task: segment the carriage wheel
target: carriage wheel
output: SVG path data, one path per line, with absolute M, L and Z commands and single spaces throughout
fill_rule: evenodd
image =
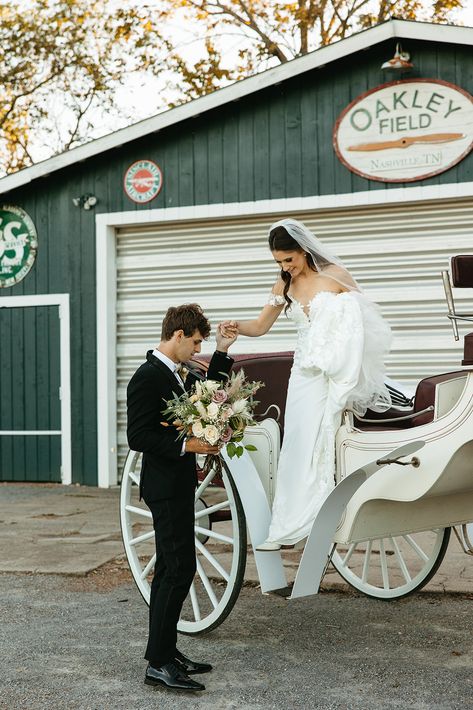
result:
M 238 493 L 230 473 L 224 464 L 221 479 L 213 469 L 203 481 L 199 481 L 195 499 L 195 536 L 197 571 L 187 599 L 184 604 L 178 628 L 181 633 L 194 634 L 208 632 L 221 624 L 234 606 L 242 585 L 246 563 L 247 546 L 245 517 Z M 126 554 L 133 577 L 145 601 L 149 604 L 150 588 L 155 562 L 155 546 L 151 512 L 139 498 L 139 480 L 142 454 L 130 451 L 125 462 L 121 487 L 120 512 L 122 535 Z
M 446 553 L 450 536 L 450 527 L 418 533 L 412 533 L 346 545 L 337 544 L 331 561 L 338 573 L 353 587 L 368 596 L 385 600 L 397 599 L 406 596 L 423 587 L 433 576 L 439 567 Z

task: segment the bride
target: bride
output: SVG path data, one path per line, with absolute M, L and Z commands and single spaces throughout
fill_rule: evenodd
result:
M 297 327 L 297 339 L 287 394 L 284 438 L 279 460 L 276 489 L 268 538 L 256 549 L 268 551 L 278 550 L 283 545 L 292 545 L 308 536 L 319 508 L 334 486 L 335 464 L 335 435 L 343 409 L 349 406 L 362 416 L 368 408 L 380 411 L 390 407 L 390 396 L 384 384 L 384 357 L 389 349 L 391 334 L 376 305 L 370 302 L 339 259 L 330 253 L 305 225 L 293 219 L 284 219 L 271 225 L 269 236 L 269 246 L 274 259 L 281 269 L 280 277 L 273 288 L 268 301 L 256 319 L 248 321 L 226 321 L 221 327 L 245 336 L 257 337 L 267 333 L 283 310 Z

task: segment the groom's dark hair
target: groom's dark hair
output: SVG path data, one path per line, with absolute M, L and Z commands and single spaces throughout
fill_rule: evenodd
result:
M 201 307 L 197 304 L 185 304 L 177 307 L 170 307 L 167 311 L 163 321 L 161 337 L 161 341 L 169 341 L 176 330 L 183 330 L 185 337 L 191 337 L 197 329 L 205 340 L 209 335 L 211 330 L 210 323 L 205 316 Z

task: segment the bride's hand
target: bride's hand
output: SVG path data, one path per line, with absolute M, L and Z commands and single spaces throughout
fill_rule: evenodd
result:
M 238 336 L 239 332 L 238 327 L 238 321 L 228 320 L 221 322 L 218 326 L 218 330 L 225 338 L 234 339 Z

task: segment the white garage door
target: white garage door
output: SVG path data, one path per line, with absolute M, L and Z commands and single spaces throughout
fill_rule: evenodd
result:
M 158 224 L 120 229 L 117 233 L 117 349 L 119 466 L 121 471 L 125 449 L 125 386 L 148 349 L 158 344 L 163 314 L 169 306 L 195 301 L 202 306 L 213 324 L 230 317 L 245 319 L 254 317 L 265 302 L 278 271 L 267 248 L 267 228 L 275 220 L 287 214 L 266 216 Z M 473 251 L 473 199 L 389 206 L 342 210 L 326 210 L 297 215 L 344 261 L 370 297 L 379 304 L 394 333 L 393 347 L 387 363 L 390 376 L 411 383 L 431 374 L 456 369 L 461 363 L 462 343 L 454 343 L 447 317 L 440 271 L 448 266 L 448 257 L 454 253 Z M 282 314 L 270 333 L 260 338 L 240 338 L 232 352 L 267 352 L 293 349 L 294 328 Z M 472 295 L 461 290 L 456 294 L 461 311 L 466 309 L 462 303 Z M 212 334 L 202 351 L 212 352 Z

